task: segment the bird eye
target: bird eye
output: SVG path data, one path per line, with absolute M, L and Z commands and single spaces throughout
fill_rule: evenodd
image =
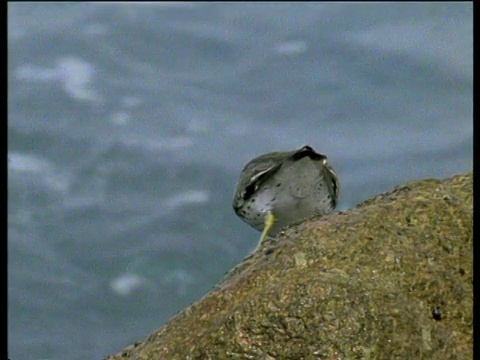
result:
M 246 187 L 244 192 L 243 193 L 243 199 L 246 200 L 251 197 L 256 190 L 257 190 L 258 186 L 259 185 L 255 182 L 252 183 Z

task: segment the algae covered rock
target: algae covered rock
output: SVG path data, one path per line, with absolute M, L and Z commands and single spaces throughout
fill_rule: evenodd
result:
M 473 174 L 468 173 L 444 180 L 429 179 L 411 182 L 363 203 L 344 213 L 334 213 L 327 217 L 310 219 L 281 233 L 274 239 L 267 241 L 254 253 L 228 274 L 222 282 L 203 298 L 176 316 L 142 342 L 133 345 L 108 359 L 367 359 L 471 359 L 473 350 L 473 250 Z

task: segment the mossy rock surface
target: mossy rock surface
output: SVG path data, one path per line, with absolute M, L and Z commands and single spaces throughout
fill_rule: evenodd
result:
M 351 210 L 321 218 L 313 218 L 286 230 L 273 239 L 265 242 L 256 253 L 248 257 L 206 296 L 179 314 L 145 340 L 107 359 L 157 360 L 165 359 L 471 359 L 473 351 L 473 249 L 473 174 L 468 173 L 443 180 L 429 179 L 411 182 L 363 203 Z

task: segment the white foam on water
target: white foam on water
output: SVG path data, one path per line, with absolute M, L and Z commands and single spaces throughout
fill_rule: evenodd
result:
M 121 111 L 119 112 L 118 112 L 111 114 L 110 118 L 110 122 L 115 125 L 119 125 L 121 126 L 126 125 L 129 121 L 130 123 L 131 115 L 126 112 Z
M 141 98 L 137 96 L 126 96 L 122 98 L 120 103 L 123 108 L 130 108 L 137 107 L 145 102 L 144 101 L 142 98 Z
M 13 152 L 8 153 L 8 169 L 11 171 L 22 172 L 26 172 L 37 173 L 51 171 L 53 166 L 48 160 L 44 159 L 31 155 Z
M 110 287 L 117 295 L 124 296 L 128 296 L 145 285 L 147 281 L 146 279 L 135 274 L 126 273 L 119 276 L 110 282 Z
M 469 38 L 473 32 L 473 22 L 461 22 L 444 20 L 440 22 L 432 20 L 424 20 L 410 24 L 403 22 L 395 24 L 380 24 L 367 30 L 352 32 L 342 39 L 357 45 L 360 44 L 374 51 L 395 52 L 405 53 L 415 57 L 430 61 L 434 65 L 442 65 L 466 78 L 471 78 L 473 71 L 473 48 L 472 44 L 464 40 Z
M 192 204 L 200 204 L 207 203 L 210 198 L 208 191 L 200 190 L 189 190 L 184 192 L 177 194 L 165 200 L 164 205 L 171 209 L 177 209 L 177 208 Z
M 60 59 L 57 64 L 57 68 L 60 72 L 63 83 L 63 87 L 66 93 L 76 100 L 85 101 L 97 102 L 101 101 L 99 94 L 91 88 L 91 84 L 94 73 L 94 67 L 84 60 L 74 57 L 66 57 Z
M 15 71 L 16 79 L 23 81 L 43 81 L 45 82 L 60 81 L 63 89 L 69 96 L 76 100 L 97 103 L 101 102 L 101 97 L 92 87 L 92 82 L 94 75 L 94 67 L 84 60 L 74 57 L 62 57 L 57 62 L 55 67 L 51 68 L 42 67 L 30 64 L 24 64 L 19 66 Z
M 8 170 L 12 172 L 15 175 L 34 175 L 36 179 L 40 179 L 42 183 L 52 190 L 63 192 L 67 191 L 69 187 L 69 177 L 56 169 L 52 162 L 42 158 L 33 155 L 14 152 L 8 152 Z

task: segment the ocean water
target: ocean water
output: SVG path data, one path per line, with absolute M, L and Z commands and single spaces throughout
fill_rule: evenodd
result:
M 473 169 L 473 16 L 471 3 L 163 3 L 8 3 L 8 357 L 15 360 L 100 359 L 146 337 L 182 309 L 204 295 L 255 247 L 259 234 L 236 217 L 230 205 L 238 176 L 247 161 L 265 152 L 294 149 L 309 144 L 328 157 L 341 178 L 340 210 L 347 210 L 362 201 L 409 180 L 429 177 L 444 178 Z

